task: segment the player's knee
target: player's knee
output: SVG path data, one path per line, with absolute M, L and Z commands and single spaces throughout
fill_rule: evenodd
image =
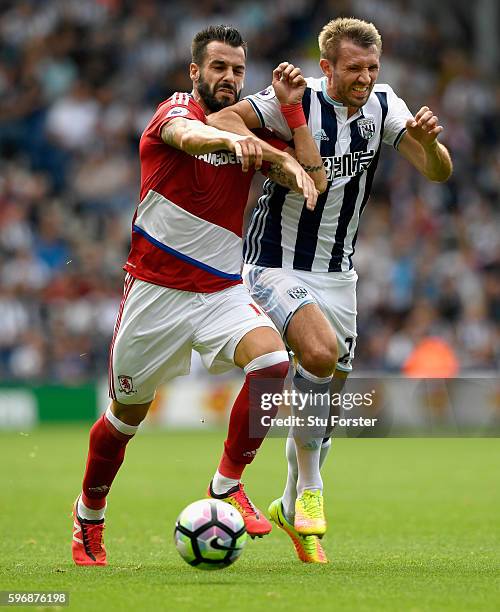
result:
M 311 346 L 301 353 L 300 358 L 300 362 L 303 368 L 312 374 L 319 377 L 325 377 L 330 375 L 334 372 L 338 358 L 338 354 L 336 342 L 326 342 L 319 345 Z
M 244 367 L 245 374 L 254 377 L 258 377 L 270 379 L 272 378 L 285 380 L 289 367 L 289 359 L 287 351 L 283 350 L 277 350 L 266 353 L 255 358 Z
M 236 347 L 234 355 L 234 364 L 245 369 L 252 363 L 258 360 L 265 360 L 266 355 L 272 355 L 275 353 L 284 352 L 285 347 L 281 338 L 275 329 L 270 327 L 265 326 L 253 329 L 244 335 Z
M 246 365 L 244 369 L 247 382 L 250 386 L 250 395 L 252 395 L 252 385 L 254 391 L 260 399 L 258 405 L 251 402 L 251 410 L 262 414 L 262 411 L 271 418 L 277 415 L 278 407 L 278 403 L 270 401 L 271 397 L 282 392 L 287 374 L 289 369 L 289 359 L 287 351 L 282 350 L 267 353 L 256 358 Z
M 111 407 L 111 410 L 114 416 L 125 424 L 136 426 L 142 422 L 146 416 L 152 401 L 144 404 L 131 404 L 129 405 L 123 404 L 113 399 Z

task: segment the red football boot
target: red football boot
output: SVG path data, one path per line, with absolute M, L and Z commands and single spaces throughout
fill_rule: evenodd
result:
M 106 552 L 103 541 L 103 533 L 105 526 L 104 519 L 98 520 L 86 520 L 78 516 L 77 509 L 78 498 L 73 506 L 73 520 L 74 518 L 72 545 L 72 554 L 75 564 L 80 565 L 94 565 L 103 566 L 107 565 Z
M 208 496 L 214 499 L 218 499 L 230 504 L 238 510 L 243 518 L 247 532 L 251 538 L 262 537 L 270 532 L 272 528 L 271 524 L 259 509 L 254 506 L 244 490 L 242 482 L 233 487 L 223 494 L 215 494 L 212 488 L 212 481 L 208 489 Z

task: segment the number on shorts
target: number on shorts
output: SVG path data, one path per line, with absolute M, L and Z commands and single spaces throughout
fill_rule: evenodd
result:
M 348 347 L 349 351 L 340 357 L 339 356 L 338 362 L 344 364 L 348 364 L 351 358 L 352 348 L 354 340 L 354 338 L 352 337 L 348 337 L 346 338 L 345 339 L 345 343 Z

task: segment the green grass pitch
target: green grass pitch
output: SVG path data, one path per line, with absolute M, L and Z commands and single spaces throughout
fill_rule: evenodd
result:
M 174 520 L 184 506 L 203 496 L 221 450 L 223 432 L 141 433 L 129 446 L 126 460 L 110 494 L 106 534 L 109 568 L 79 568 L 72 564 L 70 553 L 72 502 L 79 490 L 87 448 L 87 429 L 54 426 L 37 429 L 28 435 L 0 433 L 0 590 L 69 590 L 71 610 L 260 610 L 269 605 L 274 610 L 395 610 L 498 610 L 500 606 L 500 440 L 492 439 L 336 439 L 324 472 L 329 530 L 323 541 L 331 562 L 326 566 L 308 566 L 296 560 L 288 536 L 276 529 L 263 540 L 249 541 L 241 559 L 229 569 L 209 573 L 191 568 L 181 560 L 172 543 Z M 248 491 L 262 510 L 281 493 L 285 475 L 284 440 L 268 439 L 245 477 Z

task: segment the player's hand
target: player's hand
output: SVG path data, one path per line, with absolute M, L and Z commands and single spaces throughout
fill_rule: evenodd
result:
M 305 171 L 299 163 L 291 156 L 287 155 L 287 157 L 283 163 L 283 169 L 289 173 L 294 175 L 298 190 L 299 193 L 303 194 L 306 201 L 306 209 L 314 211 L 319 193 L 316 188 L 313 180 Z
M 250 136 L 242 136 L 231 143 L 231 149 L 235 154 L 238 162 L 242 164 L 242 171 L 247 172 L 253 166 L 257 172 L 261 168 L 263 156 L 261 144 L 258 138 Z
M 277 97 L 281 104 L 295 104 L 301 102 L 306 86 L 306 82 L 299 68 L 287 62 L 282 62 L 277 66 L 273 72 L 273 79 L 272 84 Z
M 432 145 L 436 142 L 438 135 L 444 130 L 443 126 L 438 125 L 438 117 L 427 106 L 423 106 L 417 113 L 413 119 L 408 119 L 406 123 L 406 128 L 409 135 L 420 143 L 425 148 Z

